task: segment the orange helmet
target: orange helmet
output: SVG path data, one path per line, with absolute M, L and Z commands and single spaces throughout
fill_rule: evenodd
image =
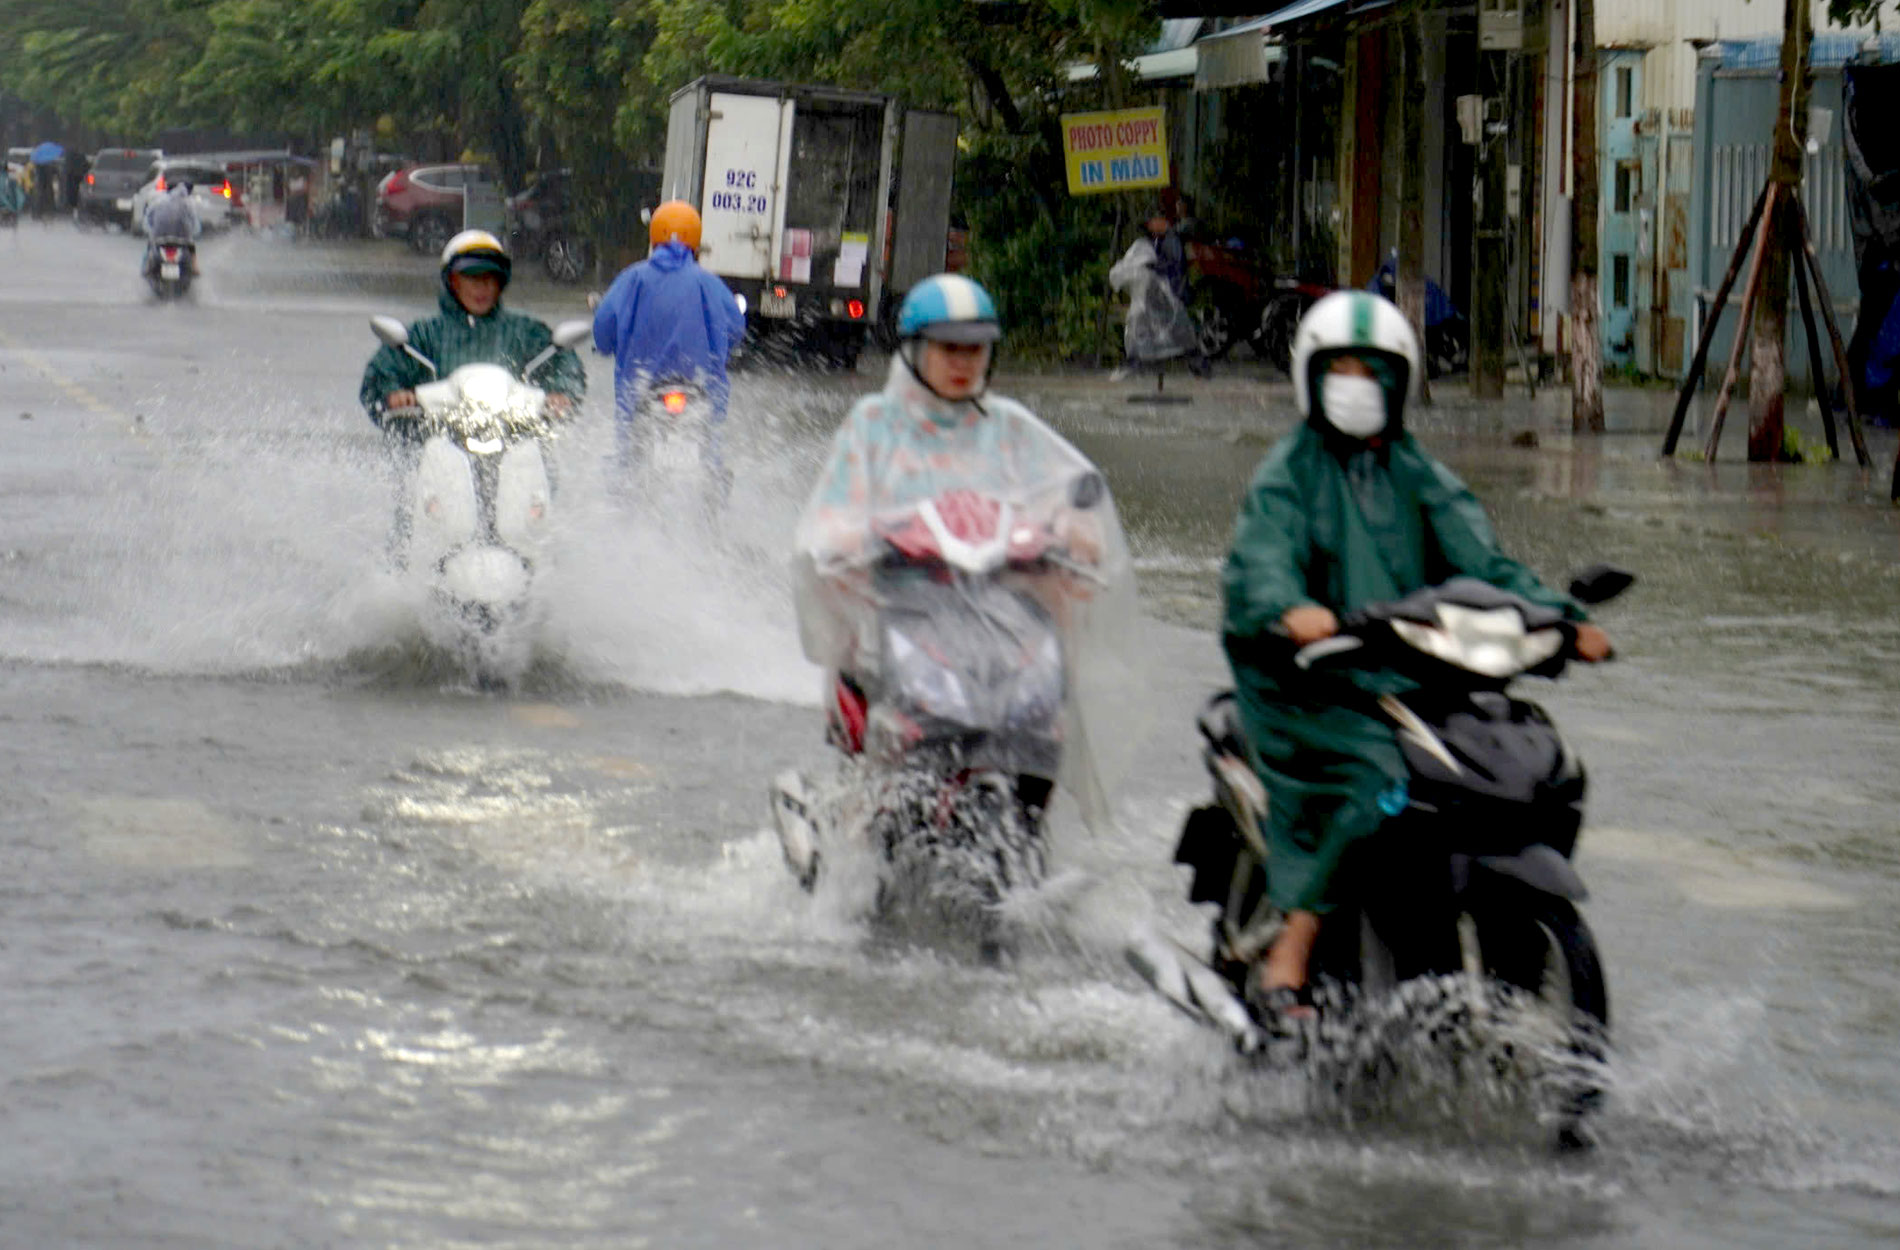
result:
M 697 253 L 701 238 L 701 219 L 699 213 L 688 203 L 682 200 L 671 200 L 662 204 L 652 212 L 649 224 L 650 244 L 655 247 L 668 242 L 681 242 Z

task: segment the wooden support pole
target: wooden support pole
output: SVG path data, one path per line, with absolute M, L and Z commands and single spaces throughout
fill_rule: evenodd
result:
M 1726 412 L 1739 374 L 1740 365 L 1761 284 L 1764 254 L 1775 224 L 1780 185 L 1770 182 L 1764 198 L 1762 216 L 1753 241 L 1749 269 L 1726 373 L 1718 395 L 1705 448 L 1705 457 L 1711 464 L 1715 460 Z
M 1754 204 L 1747 222 L 1740 232 L 1729 267 L 1717 290 L 1707 319 L 1702 328 L 1691 363 L 1683 384 L 1661 454 L 1665 457 L 1674 455 L 1692 397 L 1699 386 L 1716 329 L 1732 288 L 1746 258 L 1768 194 L 1768 187 L 1765 183 Z
M 1864 468 L 1871 466 L 1859 417 L 1855 388 L 1842 336 L 1835 318 L 1830 293 L 1819 266 L 1818 256 L 1813 246 L 1804 209 L 1797 195 L 1793 202 L 1797 222 L 1801 256 L 1813 281 L 1818 303 L 1828 332 L 1837 367 L 1842 380 L 1850 439 L 1856 451 L 1858 464 Z
M 1820 353 L 1819 339 L 1810 294 L 1810 278 L 1804 258 L 1797 248 L 1793 268 L 1805 333 L 1811 383 L 1823 421 L 1825 435 L 1832 460 L 1839 460 L 1840 453 L 1832 406 L 1827 394 L 1826 369 Z

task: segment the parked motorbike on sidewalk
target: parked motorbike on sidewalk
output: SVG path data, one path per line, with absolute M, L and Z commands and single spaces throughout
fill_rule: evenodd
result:
M 545 451 L 556 429 L 546 409 L 547 393 L 532 384 L 533 375 L 561 350 L 585 342 L 592 333 L 589 323 L 574 320 L 555 328 L 552 345 L 525 365 L 519 378 L 499 364 L 466 364 L 443 378 L 414 387 L 417 407 L 385 413 L 384 425 L 413 420 L 420 447 L 398 506 L 397 528 L 404 567 L 426 583 L 429 609 L 424 625 L 434 642 L 458 655 L 479 687 L 502 687 L 518 678 L 527 666 L 541 609 L 534 589 L 547 561 L 552 485 Z M 410 346 L 404 325 L 393 317 L 372 317 L 373 331 L 383 343 L 409 354 L 435 374 L 437 366 Z
M 179 299 L 188 294 L 196 272 L 196 245 L 189 239 L 181 237 L 161 237 L 151 241 L 147 254 L 144 275 L 154 295 L 161 300 Z
M 866 569 L 875 615 L 874 661 L 867 675 L 835 675 L 827 715 L 828 737 L 864 768 L 861 824 L 880 867 L 878 914 L 926 910 L 991 948 L 1004 938 L 996 908 L 1010 892 L 1038 886 L 1047 871 L 1042 819 L 1064 753 L 1068 673 L 1064 636 L 1050 605 L 1101 579 L 1059 543 L 1054 533 L 993 498 L 963 489 L 926 501 L 878 531 L 879 549 Z M 774 780 L 773 810 L 787 863 L 806 890 L 814 888 L 826 847 L 808 790 L 795 772 Z
M 1329 685 L 1341 700 L 1364 701 L 1394 725 L 1410 775 L 1381 830 L 1348 853 L 1335 884 L 1341 905 L 1326 917 L 1309 968 L 1322 1020 L 1370 1031 L 1393 1030 L 1480 1052 L 1496 1036 L 1536 1037 L 1553 1080 L 1559 1143 L 1568 1146 L 1587 1141 L 1583 1119 L 1600 1099 L 1599 1070 L 1609 1022 L 1608 994 L 1598 949 L 1577 907 L 1587 893 L 1571 862 L 1584 814 L 1585 771 L 1544 710 L 1506 690 L 1517 676 L 1560 676 L 1574 644 L 1575 629 L 1559 614 L 1470 578 L 1460 578 L 1343 617 L 1338 634 L 1299 650 L 1281 642 L 1288 670 Z M 1216 802 L 1188 815 L 1174 857 L 1194 870 L 1188 899 L 1215 904 L 1211 950 L 1205 957 L 1155 935 L 1141 935 L 1128 948 L 1129 961 L 1170 1002 L 1229 1036 L 1241 1051 L 1271 1057 L 1308 1057 L 1315 1042 L 1314 1025 L 1291 1037 L 1252 1009 L 1249 991 L 1285 917 L 1267 902 L 1266 793 L 1248 759 L 1232 695 L 1217 695 L 1198 719 Z M 1597 565 L 1569 588 L 1581 603 L 1605 602 L 1635 580 L 1622 570 Z M 1348 668 L 1394 671 L 1418 683 L 1405 697 L 1368 695 L 1341 675 Z M 1393 1056 L 1362 1034 L 1347 1050 L 1375 1082 Z

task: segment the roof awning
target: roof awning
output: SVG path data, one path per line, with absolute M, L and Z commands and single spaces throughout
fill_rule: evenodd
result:
M 1128 63 L 1139 81 L 1148 81 L 1175 78 L 1196 77 L 1199 57 L 1195 46 L 1171 51 L 1144 54 L 1131 59 Z M 1068 65 L 1065 76 L 1071 83 L 1091 81 L 1097 77 L 1100 68 L 1093 62 L 1081 62 Z
M 1196 40 L 1206 22 L 1198 17 L 1169 19 L 1163 22 L 1158 36 L 1142 53 L 1126 62 L 1139 81 L 1195 77 L 1198 63 Z M 1098 75 L 1098 66 L 1093 62 L 1077 62 L 1066 67 L 1065 76 L 1069 82 L 1091 82 Z
M 1195 90 L 1204 91 L 1267 82 L 1270 65 L 1281 58 L 1283 52 L 1276 41 L 1270 42 L 1266 18 L 1257 18 L 1240 25 L 1208 36 L 1198 42 L 1199 60 L 1195 72 Z

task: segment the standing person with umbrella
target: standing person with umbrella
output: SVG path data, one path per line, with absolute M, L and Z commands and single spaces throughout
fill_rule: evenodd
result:
M 55 211 L 55 189 L 59 179 L 58 167 L 65 157 L 65 150 L 58 143 L 47 141 L 35 146 L 29 158 L 32 174 L 33 217 L 37 220 L 43 220 Z

